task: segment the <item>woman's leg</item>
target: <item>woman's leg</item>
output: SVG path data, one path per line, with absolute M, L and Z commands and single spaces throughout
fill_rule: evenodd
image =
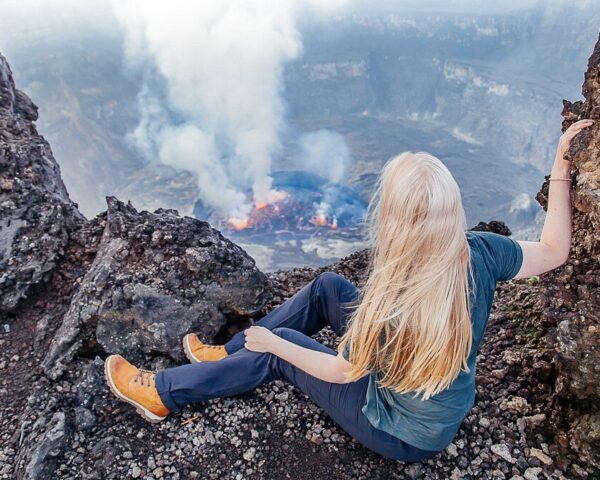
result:
M 333 272 L 324 272 L 311 281 L 294 295 L 258 321 L 256 325 L 262 326 L 271 330 L 278 327 L 284 327 L 296 330 L 310 336 L 316 333 L 329 324 L 339 336 L 344 333 L 349 315 L 360 293 L 359 289 L 351 282 L 342 276 Z M 231 354 L 242 348 L 245 342 L 243 331 L 237 333 L 225 346 L 227 353 Z
M 437 453 L 424 451 L 411 446 L 391 435 L 373 427 L 362 412 L 369 380 L 368 375 L 358 381 L 346 384 L 338 384 L 322 381 L 297 368 L 290 363 L 270 353 L 253 352 L 243 348 L 217 362 L 206 362 L 186 365 L 157 372 L 156 387 L 163 403 L 172 411 L 177 411 L 187 404 L 221 397 L 237 395 L 278 378 L 285 379 L 300 389 L 327 413 L 342 428 L 364 446 L 388 458 L 407 461 L 415 461 L 424 459 Z M 278 327 L 272 332 L 302 346 L 335 355 L 335 351 L 321 344 L 315 340 L 293 329 Z

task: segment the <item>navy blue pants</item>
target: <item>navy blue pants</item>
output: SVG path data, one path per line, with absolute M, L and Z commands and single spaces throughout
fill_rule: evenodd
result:
M 243 332 L 239 332 L 225 346 L 228 356 L 218 361 L 190 364 L 159 371 L 156 377 L 156 386 L 163 403 L 172 411 L 178 411 L 186 404 L 244 393 L 264 383 L 279 379 L 283 379 L 293 384 L 308 396 L 350 435 L 367 448 L 387 458 L 405 461 L 419 461 L 430 457 L 439 452 L 420 450 L 389 434 L 372 426 L 361 410 L 364 404 L 369 378 L 368 374 L 355 382 L 342 384 L 330 383 L 312 376 L 277 356 L 267 352 L 254 352 L 244 348 L 245 338 Z M 344 333 L 349 312 L 357 303 L 359 292 L 356 286 L 342 276 L 332 272 L 324 272 L 255 324 L 268 328 L 281 337 L 306 348 L 336 355 L 336 351 L 309 337 L 329 325 L 339 336 Z

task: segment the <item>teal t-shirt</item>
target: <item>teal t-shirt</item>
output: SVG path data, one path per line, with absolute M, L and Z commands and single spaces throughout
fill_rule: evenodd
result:
M 515 276 L 521 267 L 523 256 L 521 246 L 511 238 L 490 232 L 466 231 L 471 254 L 471 267 L 476 285 L 475 292 L 470 296 L 473 331 L 473 345 L 468 359 L 469 373 L 462 371 L 456 379 L 447 389 L 425 401 L 411 394 L 400 394 L 386 388 L 377 388 L 377 372 L 370 373 L 366 399 L 362 411 L 374 427 L 383 430 L 413 446 L 427 451 L 439 451 L 445 449 L 455 436 L 463 420 L 473 405 L 475 397 L 476 356 L 479 345 L 486 329 L 497 282 L 509 280 Z M 343 351 L 343 356 L 348 359 L 349 344 Z

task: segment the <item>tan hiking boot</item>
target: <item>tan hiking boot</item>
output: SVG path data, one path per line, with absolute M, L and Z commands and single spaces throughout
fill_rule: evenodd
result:
M 158 394 L 155 384 L 155 372 L 137 368 L 119 355 L 110 355 L 105 362 L 105 375 L 108 386 L 115 395 L 122 400 L 136 407 L 138 413 L 149 422 L 156 423 L 162 421 L 170 412 L 168 408 L 164 405 Z
M 228 355 L 228 354 L 223 345 L 208 345 L 201 342 L 196 334 L 191 333 L 184 336 L 183 341 L 183 348 L 186 356 L 191 363 L 195 363 L 220 360 Z

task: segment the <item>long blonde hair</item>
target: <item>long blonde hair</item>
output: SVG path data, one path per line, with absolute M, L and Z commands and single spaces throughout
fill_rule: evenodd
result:
M 470 314 L 468 274 L 470 253 L 466 235 L 467 225 L 459 187 L 447 167 L 432 154 L 405 152 L 387 161 L 384 167 L 367 210 L 367 231 L 370 248 L 369 275 L 362 291 L 360 302 L 349 316 L 348 328 L 340 340 L 338 353 L 350 342 L 349 361 L 354 367 L 345 375 L 351 382 L 371 371 L 380 371 L 379 386 L 389 388 L 399 393 L 421 394 L 424 400 L 444 390 L 456 379 L 462 369 L 468 371 L 467 361 L 472 345 L 472 328 Z

